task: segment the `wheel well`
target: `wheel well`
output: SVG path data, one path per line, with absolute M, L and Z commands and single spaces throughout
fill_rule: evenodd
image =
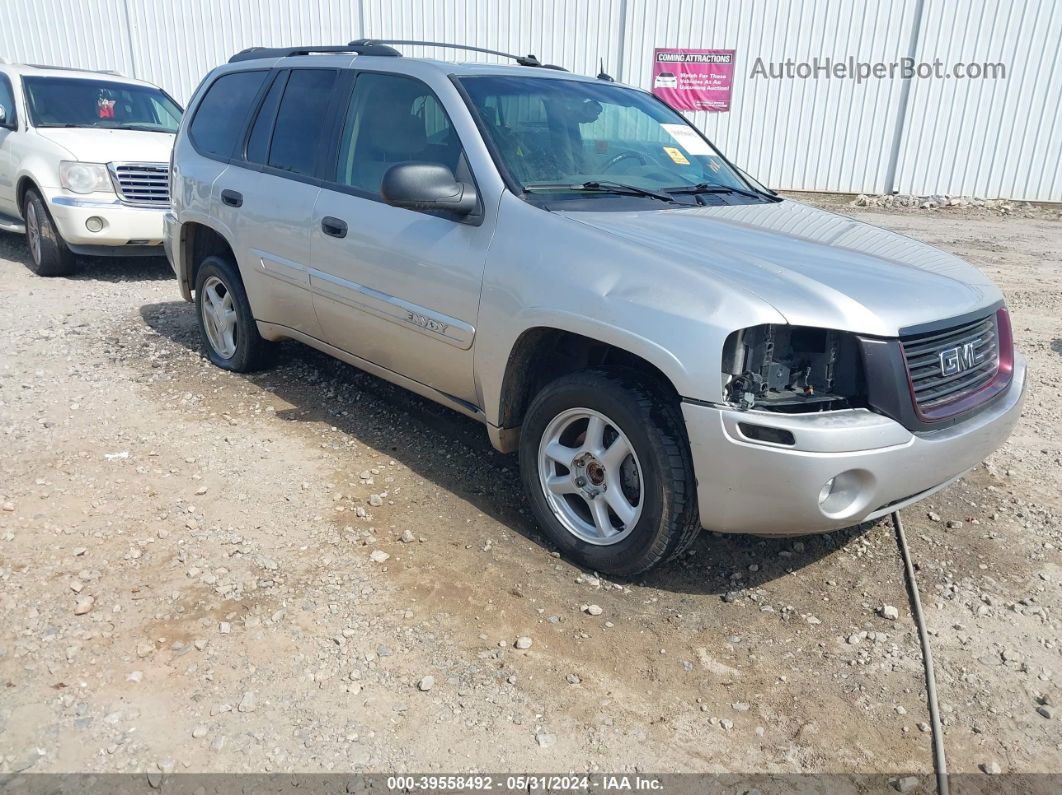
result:
M 21 213 L 23 208 L 25 196 L 30 188 L 34 189 L 39 193 L 39 189 L 31 177 L 27 176 L 22 176 L 17 185 L 16 192 L 17 212 Z
M 199 267 L 203 260 L 209 256 L 220 256 L 227 257 L 235 262 L 234 252 L 228 242 L 220 233 L 205 225 L 193 222 L 183 224 L 181 232 L 183 237 L 182 249 L 185 259 L 185 266 L 184 270 L 187 275 L 189 292 L 194 290 Z
M 499 416 L 501 428 L 515 428 L 521 425 L 527 409 L 536 394 L 548 383 L 566 374 L 591 367 L 609 366 L 636 371 L 677 399 L 679 395 L 671 382 L 661 370 L 646 360 L 621 348 L 578 334 L 551 328 L 536 328 L 523 332 L 511 351 L 503 381 Z

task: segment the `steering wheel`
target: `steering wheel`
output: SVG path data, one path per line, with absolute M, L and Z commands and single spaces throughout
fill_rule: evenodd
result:
M 603 172 L 607 171 L 620 162 L 626 159 L 637 159 L 642 166 L 649 165 L 649 162 L 643 154 L 632 150 L 626 150 L 618 153 L 609 159 L 602 167 Z

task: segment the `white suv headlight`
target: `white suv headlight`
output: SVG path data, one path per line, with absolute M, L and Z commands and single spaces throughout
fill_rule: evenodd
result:
M 74 161 L 61 161 L 59 170 L 60 182 L 62 187 L 76 193 L 85 194 L 96 192 L 113 192 L 113 187 L 105 164 Z

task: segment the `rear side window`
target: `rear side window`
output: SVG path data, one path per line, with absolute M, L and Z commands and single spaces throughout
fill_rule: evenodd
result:
M 227 74 L 215 80 L 200 103 L 189 128 L 189 135 L 193 144 L 202 154 L 226 160 L 232 156 L 238 144 L 242 140 L 249 111 L 268 73 L 264 71 L 247 71 Z
M 251 162 L 265 164 L 268 158 L 274 119 L 287 78 L 287 72 L 281 72 L 277 77 L 270 88 L 260 108 L 249 137 L 246 152 L 246 159 Z
M 335 70 L 311 69 L 297 69 L 291 71 L 276 117 L 267 162 L 269 166 L 302 175 L 312 175 L 337 75 Z

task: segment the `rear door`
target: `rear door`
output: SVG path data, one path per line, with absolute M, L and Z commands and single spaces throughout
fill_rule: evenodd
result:
M 441 101 L 425 82 L 408 76 L 377 72 L 358 73 L 351 98 L 340 113 L 337 153 L 330 162 L 311 226 L 311 282 L 317 312 L 326 341 L 362 358 L 469 403 L 477 404 L 472 365 L 472 352 L 484 264 L 493 224 L 483 222 L 484 214 L 463 219 L 393 207 L 381 200 L 380 184 L 388 168 L 409 161 L 443 163 L 462 181 L 474 182 L 459 137 Z
M 320 180 L 315 176 L 339 71 L 325 68 L 295 68 L 276 71 L 265 91 L 242 146 L 217 184 L 218 214 L 235 233 L 234 243 L 244 278 L 246 284 L 255 318 L 290 328 L 313 337 L 322 336 L 309 291 L 310 231 L 314 208 L 320 189 Z

